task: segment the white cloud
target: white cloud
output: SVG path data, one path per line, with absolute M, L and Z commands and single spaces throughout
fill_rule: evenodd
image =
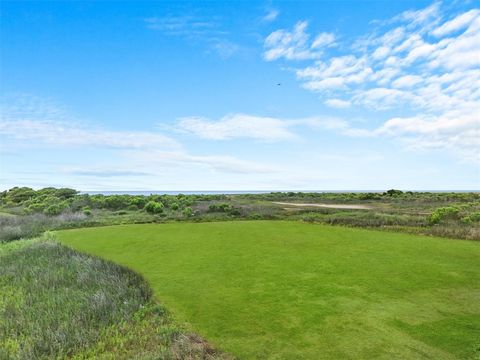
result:
M 241 139 L 253 139 L 267 142 L 297 140 L 301 138 L 293 131 L 296 128 L 304 126 L 312 129 L 333 131 L 351 136 L 358 136 L 359 131 L 350 127 L 348 123 L 341 119 L 333 117 L 325 117 L 317 116 L 294 119 L 287 119 L 257 116 L 244 114 L 230 114 L 217 121 L 199 117 L 193 117 L 180 119 L 175 128 L 180 131 L 190 133 L 196 136 L 206 139 L 220 140 Z M 338 99 L 332 103 L 338 107 L 346 107 L 348 102 Z
M 205 36 L 217 36 L 220 34 L 224 34 L 225 32 L 219 29 L 220 26 L 216 19 L 196 17 L 187 15 L 181 16 L 152 17 L 144 19 L 147 28 L 162 32 L 168 35 L 175 35 L 191 37 Z
M 272 22 L 276 20 L 279 14 L 279 11 L 276 9 L 270 9 L 267 13 L 262 19 L 262 21 L 267 22 Z
M 187 164 L 203 167 L 222 172 L 239 174 L 266 173 L 278 172 L 282 170 L 277 166 L 260 162 L 243 160 L 232 156 L 222 155 L 193 155 L 185 152 L 147 151 L 134 151 L 127 154 L 130 159 L 134 160 L 136 164 L 143 164 L 147 165 L 151 168 L 155 168 L 159 166 L 174 166 L 181 167 Z
M 84 167 L 80 168 L 68 168 L 62 169 L 63 173 L 76 176 L 95 177 L 101 178 L 126 177 L 140 177 L 154 175 L 150 172 L 132 170 L 130 169 L 112 168 L 104 166 L 100 167 L 96 167 L 88 168 Z
M 337 90 L 345 88 L 345 79 L 341 77 L 331 77 L 326 79 L 318 80 L 312 80 L 304 84 L 304 88 L 315 91 L 330 90 Z
M 409 148 L 416 149 L 450 150 L 459 154 L 464 161 L 473 162 L 480 164 L 480 126 L 478 116 L 476 113 L 467 114 L 455 111 L 451 111 L 438 116 L 427 116 L 401 117 L 389 119 L 379 128 L 374 131 L 375 135 L 384 136 L 382 135 L 392 136 L 400 139 L 407 144 Z
M 172 147 L 177 147 L 180 145 L 174 140 L 161 134 L 151 132 L 131 131 L 111 131 L 100 129 L 87 128 L 83 125 L 69 122 L 38 120 L 6 120 L 2 119 L 0 122 L 0 135 L 7 136 L 18 140 L 29 141 L 39 141 L 50 145 L 67 146 L 88 146 L 120 148 Z
M 396 79 L 396 80 L 392 82 L 392 86 L 395 88 L 410 88 L 422 82 L 423 78 L 417 75 L 406 75 Z
M 406 34 L 406 30 L 403 26 L 399 26 L 401 27 L 398 27 L 388 31 L 380 37 L 380 41 L 381 45 L 391 47 L 397 44 L 402 40 L 405 39 Z
M 115 131 L 87 125 L 71 116 L 65 108 L 57 105 L 52 101 L 28 95 L 17 95 L 9 97 L 2 98 L 0 118 L 0 135 L 31 144 L 38 142 L 51 145 L 62 146 L 92 146 L 106 148 L 177 148 L 181 146 L 173 139 L 157 132 L 137 131 Z
M 393 19 L 396 20 L 402 20 L 406 22 L 408 27 L 412 28 L 416 26 L 427 24 L 431 24 L 437 21 L 440 13 L 440 2 L 434 2 L 433 4 L 423 9 L 417 10 L 411 10 L 403 12 L 401 15 Z
M 294 27 L 292 31 L 283 29 L 277 30 L 268 35 L 264 43 L 264 52 L 263 56 L 266 61 L 271 61 L 283 58 L 287 60 L 297 60 L 318 59 L 322 54 L 323 48 L 334 45 L 335 37 L 333 33 L 319 33 L 312 42 L 310 36 L 306 31 L 308 25 L 308 21 L 299 21 Z
M 266 50 L 263 57 L 268 61 L 276 60 L 283 57 L 289 60 L 303 60 L 318 57 L 318 54 L 311 52 L 308 47 L 307 42 L 310 36 L 304 31 L 309 24 L 305 21 L 296 24 L 292 32 L 285 30 L 278 30 L 270 34 L 265 40 L 264 46 Z
M 389 47 L 385 46 L 380 46 L 373 52 L 372 57 L 372 58 L 376 60 L 380 60 L 385 58 L 390 54 L 391 50 Z
M 366 58 L 358 58 L 349 54 L 348 56 L 334 57 L 328 62 L 317 61 L 315 65 L 296 71 L 297 78 L 307 80 L 303 87 L 311 90 L 315 90 L 319 91 L 331 89 L 343 89 L 346 85 L 360 83 L 366 80 L 373 72 L 371 68 L 367 65 Z
M 313 129 L 322 130 L 332 131 L 346 136 L 353 137 L 368 137 L 376 135 L 367 130 L 355 128 L 351 126 L 348 122 L 343 119 L 338 118 L 334 117 L 317 117 L 319 116 L 296 120 L 291 120 L 291 124 L 294 126 L 305 126 L 309 127 Z
M 314 49 L 320 48 L 326 46 L 332 45 L 335 41 L 335 35 L 332 33 L 320 33 L 320 34 L 316 36 L 316 37 L 311 45 L 311 48 Z
M 444 23 L 440 26 L 434 29 L 431 33 L 438 37 L 444 36 L 451 33 L 462 29 L 469 25 L 473 21 L 479 17 L 479 9 L 473 9 L 465 13 L 459 15 L 453 19 Z
M 215 172 L 218 176 L 232 174 L 253 176 L 257 174 L 271 174 L 283 171 L 278 165 L 257 161 L 247 160 L 224 154 L 204 155 L 188 153 L 176 140 L 156 132 L 140 131 L 112 131 L 86 125 L 72 117 L 67 111 L 44 99 L 28 96 L 18 96 L 4 100 L 0 121 L 0 139 L 13 139 L 13 147 L 26 145 L 36 150 L 55 149 L 59 148 L 66 154 L 70 154 L 71 162 L 55 170 L 68 181 L 69 186 L 76 184 L 82 189 L 107 188 L 113 186 L 109 181 L 114 178 L 123 179 L 128 188 L 133 188 L 129 181 L 135 181 L 134 188 L 143 186 L 154 188 L 167 172 L 172 179 L 179 170 L 183 173 L 196 173 L 190 168 L 195 167 L 200 172 L 207 170 Z M 255 129 L 255 116 L 239 115 L 230 119 L 231 123 L 245 136 L 258 136 L 260 131 L 274 131 L 269 136 L 290 138 L 294 136 L 281 121 L 271 118 L 260 118 L 261 125 Z M 227 138 L 234 135 L 226 129 L 222 130 L 220 126 L 206 131 L 205 136 L 214 136 L 215 131 Z M 108 162 L 101 155 L 106 148 L 108 151 Z M 95 148 L 95 158 L 91 158 L 91 148 Z M 54 173 L 45 170 L 50 179 Z M 247 124 L 240 124 L 246 119 Z M 175 188 L 175 182 L 170 186 Z
M 237 44 L 224 39 L 212 39 L 211 42 L 210 47 L 219 54 L 222 59 L 227 59 L 231 57 L 235 54 L 240 50 L 240 46 Z
M 371 109 L 388 109 L 399 106 L 407 101 L 413 101 L 417 98 L 409 92 L 401 90 L 383 87 L 378 87 L 359 92 L 355 95 L 353 99 L 356 104 L 360 104 Z
M 223 59 L 229 58 L 239 51 L 241 46 L 228 39 L 229 32 L 223 29 L 218 17 L 206 17 L 186 15 L 180 16 L 152 17 L 144 19 L 147 28 L 151 30 L 157 31 L 165 35 L 182 37 L 188 40 L 193 44 L 203 44 L 207 49 L 207 53 L 217 53 Z
M 217 121 L 213 121 L 202 117 L 192 117 L 180 119 L 177 125 L 178 129 L 194 134 L 200 137 L 208 139 L 223 140 L 235 138 L 249 138 L 266 141 L 290 140 L 296 137 L 288 128 L 288 123 L 280 119 L 242 114 L 231 114 L 224 117 Z
M 0 118 L 0 135 L 29 143 L 40 142 L 45 144 L 61 146 L 88 146 L 118 148 L 177 148 L 181 146 L 173 139 L 157 132 L 137 131 L 113 131 L 91 126 L 77 120 L 69 114 L 67 110 L 51 101 L 30 95 L 16 95 L 2 99 Z
M 340 45 L 335 55 L 322 54 L 322 59 L 310 58 L 314 61 L 305 67 L 296 69 L 296 75 L 303 88 L 317 92 L 327 106 L 340 108 L 350 106 L 363 107 L 375 113 L 386 110 L 400 112 L 401 116 L 385 120 L 384 126 L 375 131 L 349 128 L 344 134 L 353 134 L 375 136 L 382 134 L 403 139 L 411 148 L 411 141 L 417 141 L 417 147 L 432 148 L 444 147 L 470 159 L 475 157 L 470 155 L 479 151 L 477 142 L 473 141 L 472 134 L 477 136 L 480 125 L 480 37 L 480 9 L 468 10 L 449 18 L 438 1 L 425 8 L 405 12 L 383 23 L 372 32 L 361 37 L 350 45 Z M 465 122 L 469 124 L 468 130 L 462 130 Z M 376 113 L 371 118 L 380 119 Z M 403 116 L 405 112 L 412 114 L 407 117 Z
M 344 100 L 340 99 L 327 99 L 326 101 L 325 99 L 325 104 L 329 106 L 334 108 L 338 108 L 342 109 L 343 108 L 347 108 L 351 106 L 351 102 L 349 101 Z

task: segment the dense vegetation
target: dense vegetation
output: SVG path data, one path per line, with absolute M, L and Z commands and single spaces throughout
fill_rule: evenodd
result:
M 15 242 L 0 246 L 0 359 L 95 359 L 100 358 L 125 359 L 218 359 L 227 357 L 215 351 L 199 337 L 184 332 L 182 328 L 172 322 L 165 309 L 153 301 L 151 291 L 144 279 L 132 271 L 101 259 L 83 254 L 52 241 L 50 235 L 42 239 Z
M 79 250 L 98 255 L 138 271 L 148 280 L 157 295 L 178 320 L 190 322 L 195 330 L 223 349 L 243 359 L 264 358 L 287 359 L 370 359 L 374 358 L 397 359 L 429 358 L 434 359 L 477 359 L 480 355 L 480 243 L 404 234 L 281 221 L 226 222 L 157 224 L 129 225 L 59 231 L 58 236 L 61 241 Z
M 288 219 L 348 226 L 378 228 L 456 238 L 480 240 L 480 193 L 448 193 L 404 192 L 397 190 L 390 190 L 383 193 L 323 193 L 277 192 L 262 194 L 224 195 L 119 195 L 83 194 L 71 189 L 44 188 L 39 190 L 23 187 L 16 187 L 0 193 L 0 242 L 35 236 L 48 229 L 132 223 L 144 223 L 178 221 L 213 221 L 243 219 L 251 220 L 260 219 Z M 302 207 L 289 207 L 274 202 L 341 204 L 364 204 L 369 209 L 360 210 Z

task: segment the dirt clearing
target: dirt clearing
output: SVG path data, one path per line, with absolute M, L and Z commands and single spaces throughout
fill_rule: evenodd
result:
M 323 208 L 342 209 L 350 209 L 365 210 L 372 209 L 372 207 L 366 205 L 348 204 L 329 204 L 307 203 L 299 203 L 279 202 L 272 202 L 275 204 L 287 206 L 300 207 L 319 207 Z

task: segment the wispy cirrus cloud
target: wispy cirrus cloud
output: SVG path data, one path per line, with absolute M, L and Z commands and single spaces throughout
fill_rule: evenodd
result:
M 179 130 L 184 131 L 206 139 L 225 140 L 236 138 L 247 138 L 265 141 L 271 141 L 290 140 L 296 138 L 295 134 L 289 130 L 289 126 L 288 122 L 281 119 L 243 114 L 229 114 L 216 121 L 201 117 L 189 117 L 180 119 L 175 126 Z
M 227 115 L 217 120 L 213 120 L 202 117 L 193 117 L 183 118 L 178 121 L 175 126 L 176 130 L 192 134 L 204 139 L 219 140 L 242 139 L 251 139 L 266 142 L 272 142 L 300 140 L 301 138 L 294 129 L 301 127 L 306 127 L 314 130 L 323 131 L 323 130 L 335 132 L 350 136 L 359 136 L 359 134 L 367 134 L 360 129 L 356 129 L 352 127 L 344 120 L 340 118 L 321 116 L 315 116 L 295 119 L 281 118 L 236 113 Z
M 234 55 L 241 49 L 240 45 L 229 39 L 230 32 L 222 28 L 221 19 L 217 17 L 207 17 L 186 15 L 180 16 L 149 17 L 144 19 L 145 24 L 148 29 L 156 31 L 168 36 L 176 36 L 184 38 L 192 42 L 200 42 L 204 44 L 210 52 L 216 52 L 221 58 L 226 59 Z
M 218 172 L 240 174 L 260 174 L 278 172 L 282 169 L 278 166 L 257 161 L 250 161 L 239 159 L 235 157 L 226 155 L 195 155 L 184 152 L 154 151 L 136 151 L 126 153 L 127 157 L 132 160 L 137 164 L 144 164 L 151 167 L 181 167 L 187 165 L 204 167 Z
M 153 30 L 159 31 L 167 35 L 193 37 L 194 38 L 202 36 L 207 36 L 209 37 L 227 34 L 228 32 L 221 30 L 219 20 L 218 18 L 192 16 L 188 15 L 184 15 L 182 16 L 173 16 L 153 17 L 145 18 L 144 20 L 147 28 Z
M 78 147 L 85 146 L 119 148 L 156 148 L 160 147 L 167 148 L 179 148 L 180 144 L 172 138 L 156 132 L 138 131 L 127 131 L 109 130 L 90 125 L 76 119 L 67 112 L 67 110 L 51 101 L 30 95 L 19 95 L 2 99 L 0 117 L 0 135 L 30 143 L 34 141 L 41 143 L 55 146 Z
M 310 59 L 311 64 L 295 69 L 296 76 L 305 89 L 318 93 L 325 104 L 334 108 L 363 108 L 372 113 L 372 117 L 378 119 L 383 110 L 403 112 L 408 109 L 412 116 L 397 116 L 385 119 L 383 125 L 364 130 L 370 136 L 388 136 L 399 139 L 410 147 L 414 142 L 416 147 L 425 149 L 444 148 L 459 154 L 463 159 L 479 160 L 480 154 L 480 72 L 480 9 L 475 9 L 446 13 L 439 1 L 423 9 L 406 11 L 388 20 L 376 22 L 376 27 L 372 32 L 358 38 L 349 44 L 342 44 L 342 52 L 328 53 L 328 47 L 321 53 L 311 52 L 305 32 L 306 23 L 291 34 L 284 34 L 284 30 L 278 30 L 267 37 L 265 43 L 273 38 L 301 39 L 285 41 L 287 45 L 293 45 L 293 49 L 285 50 L 276 53 L 266 49 L 264 53 L 265 60 L 284 60 Z
M 265 22 L 272 22 L 276 20 L 280 13 L 278 9 L 270 8 L 267 12 L 262 18 L 262 21 Z
M 62 172 L 67 174 L 76 176 L 95 177 L 103 178 L 124 177 L 137 177 L 148 176 L 155 175 L 151 172 L 130 170 L 128 169 L 121 169 L 115 168 L 111 169 L 104 167 L 95 167 L 90 169 L 82 167 L 77 169 L 67 168 L 63 169 Z
M 89 128 L 82 124 L 68 123 L 60 121 L 42 120 L 0 120 L 0 135 L 4 135 L 18 140 L 31 141 L 36 141 L 55 146 L 84 146 L 120 148 L 173 147 L 179 147 L 178 143 L 170 137 L 152 132 L 140 131 L 113 131 Z
M 81 151 L 86 148 L 107 149 L 114 150 L 109 161 L 106 165 L 102 160 L 90 159 L 80 166 L 69 166 L 58 169 L 61 173 L 76 177 L 89 178 L 110 178 L 117 177 L 140 178 L 153 178 L 157 177 L 170 168 L 197 166 L 221 173 L 249 174 L 262 173 L 271 173 L 280 169 L 276 166 L 256 161 L 240 159 L 226 154 L 218 155 L 191 154 L 175 139 L 155 131 L 118 131 L 106 130 L 96 126 L 89 126 L 70 115 L 67 110 L 57 105 L 52 101 L 29 95 L 19 95 L 2 100 L 0 123 L 0 138 L 13 140 L 13 146 L 19 145 L 28 146 L 34 149 L 51 148 L 60 148 L 66 153 L 70 151 Z

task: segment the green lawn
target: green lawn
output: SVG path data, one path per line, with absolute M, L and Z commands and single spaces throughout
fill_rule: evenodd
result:
M 478 359 L 480 355 L 480 243 L 373 231 L 278 221 L 255 221 L 250 222 L 184 223 L 113 226 L 62 231 L 58 233 L 61 241 L 77 249 L 101 256 L 127 266 L 144 275 L 160 300 L 179 321 L 189 323 L 193 329 L 222 349 L 244 359 L 323 359 L 419 358 L 442 359 L 467 358 Z

